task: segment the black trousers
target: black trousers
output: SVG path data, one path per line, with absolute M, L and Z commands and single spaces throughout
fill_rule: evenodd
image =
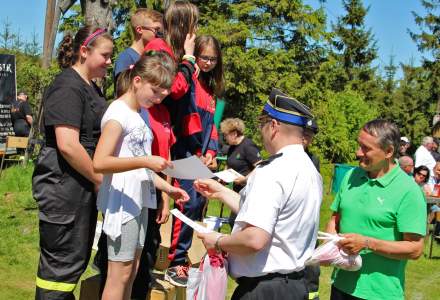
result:
M 304 270 L 305 274 L 305 280 L 308 288 L 309 294 L 309 300 L 319 300 L 319 286 L 320 266 L 318 265 L 309 265 L 311 266 L 306 266 Z
M 280 299 L 303 300 L 308 300 L 308 292 L 305 280 L 302 274 L 296 278 L 284 276 L 264 279 L 253 279 L 251 278 L 243 280 L 238 280 L 239 284 L 232 295 L 232 300 L 275 300 Z
M 358 300 L 358 299 L 362 300 L 362 298 L 359 298 L 346 293 L 339 290 L 332 285 L 331 288 L 331 293 L 330 300 Z
M 66 185 L 72 181 L 71 177 L 70 180 L 65 179 L 64 184 L 67 193 L 74 191 L 73 195 L 79 206 L 73 214 L 60 213 L 56 213 L 52 211 L 40 211 L 39 232 L 40 230 L 40 256 L 36 284 L 36 290 L 35 299 L 44 300 L 69 300 L 74 299 L 73 291 L 77 283 L 88 264 L 90 258 L 97 218 L 96 201 L 95 193 L 87 191 L 81 188 L 72 186 L 70 188 Z M 61 203 L 62 193 L 59 200 Z

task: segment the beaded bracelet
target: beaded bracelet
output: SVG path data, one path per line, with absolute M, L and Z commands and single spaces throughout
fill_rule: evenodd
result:
M 185 54 L 182 58 L 183 60 L 187 60 L 194 64 L 195 64 L 195 60 L 196 60 L 195 56 L 186 54 L 186 56 Z

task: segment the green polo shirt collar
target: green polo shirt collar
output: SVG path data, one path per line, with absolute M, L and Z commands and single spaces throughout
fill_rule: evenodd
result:
M 359 168 L 363 171 L 361 176 L 366 178 L 371 184 L 375 184 L 376 182 L 382 186 L 383 187 L 385 187 L 389 185 L 399 173 L 400 168 L 398 164 L 394 164 L 396 165 L 387 173 L 385 175 L 378 178 L 371 178 L 369 177 L 367 172 L 361 168 Z

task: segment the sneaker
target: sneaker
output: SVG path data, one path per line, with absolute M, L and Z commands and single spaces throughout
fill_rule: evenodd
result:
M 189 267 L 186 265 L 179 265 L 172 267 L 168 268 L 165 274 L 165 280 L 169 281 L 172 284 L 176 286 L 182 287 L 186 287 L 187 285 L 188 277 L 188 273 Z

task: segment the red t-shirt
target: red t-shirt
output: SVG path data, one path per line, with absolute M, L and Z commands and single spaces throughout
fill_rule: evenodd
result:
M 170 116 L 168 111 L 166 107 L 162 104 L 157 104 L 148 109 L 150 117 L 149 119 L 154 138 L 152 145 L 152 155 L 157 155 L 169 160 L 169 153 L 171 146 L 175 143 L 176 139 L 173 133 L 171 126 Z

